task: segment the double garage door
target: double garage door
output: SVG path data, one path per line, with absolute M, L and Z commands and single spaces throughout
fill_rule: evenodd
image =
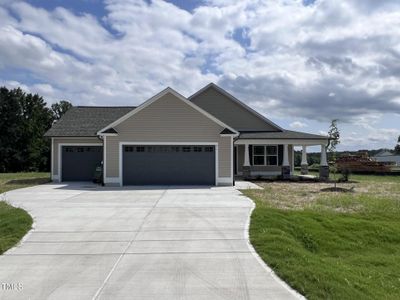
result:
M 166 146 L 152 145 L 124 145 L 122 150 L 123 154 L 123 173 L 123 185 L 215 185 L 215 146 L 191 145 L 170 145 Z

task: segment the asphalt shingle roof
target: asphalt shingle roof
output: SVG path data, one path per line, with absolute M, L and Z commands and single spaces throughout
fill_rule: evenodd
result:
M 52 128 L 46 132 L 45 136 L 52 137 L 86 137 L 95 136 L 98 131 L 115 121 L 135 108 L 132 106 L 110 107 L 102 106 L 76 106 L 67 111 L 60 120 L 53 124 Z
M 320 139 L 328 139 L 328 137 L 327 136 L 317 135 L 308 133 L 286 130 L 282 130 L 284 131 L 264 132 L 241 132 L 239 136 L 239 139 Z
M 97 136 L 96 133 L 100 130 L 136 108 L 133 106 L 108 106 L 110 107 L 104 106 L 76 106 L 67 111 L 60 120 L 53 124 L 52 128 L 46 132 L 45 136 L 52 137 L 88 137 Z M 327 139 L 327 136 L 318 135 L 301 132 L 286 130 L 281 131 L 244 131 L 240 132 L 239 139 L 320 139 Z M 226 129 L 220 133 L 224 134 Z

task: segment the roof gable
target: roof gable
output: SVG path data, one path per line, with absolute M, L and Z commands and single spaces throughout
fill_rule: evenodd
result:
M 166 94 L 171 94 L 181 101 L 183 105 L 187 105 L 189 106 L 215 123 L 221 126 L 221 127 L 225 127 L 229 129 L 235 133 L 238 134 L 236 130 L 232 128 L 228 125 L 213 116 L 199 107 L 193 103 L 189 101 L 183 96 L 174 90 L 172 88 L 168 87 L 143 103 L 134 110 L 128 113 L 100 130 L 96 133 L 100 135 L 105 131 L 109 129 L 117 126 L 132 117 L 136 114 L 150 106 L 153 102 L 160 101 Z
M 225 128 L 219 133 L 222 135 L 234 135 L 235 133 L 230 130 L 226 128 Z
M 192 102 L 199 106 L 208 112 L 237 130 L 241 131 L 246 130 L 259 130 L 278 131 L 282 131 L 283 129 L 254 110 L 223 89 L 213 83 L 211 83 L 206 86 L 188 98 Z

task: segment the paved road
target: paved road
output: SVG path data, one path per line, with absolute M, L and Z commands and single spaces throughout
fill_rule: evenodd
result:
M 60 185 L 50 184 L 9 192 L 7 198 L 12 204 L 26 208 L 35 218 L 35 229 L 29 233 L 21 244 L 0 257 L 0 299 L 196 299 L 287 299 L 296 298 L 292 292 L 265 268 L 257 259 L 248 243 L 246 232 L 248 218 L 253 203 L 231 187 L 195 188 L 181 188 L 177 187 L 108 189 L 95 187 L 88 184 Z

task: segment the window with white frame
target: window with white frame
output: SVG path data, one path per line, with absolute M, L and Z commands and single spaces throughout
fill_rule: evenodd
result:
M 254 166 L 277 166 L 278 164 L 278 146 L 276 145 L 253 145 L 252 157 L 252 161 Z

